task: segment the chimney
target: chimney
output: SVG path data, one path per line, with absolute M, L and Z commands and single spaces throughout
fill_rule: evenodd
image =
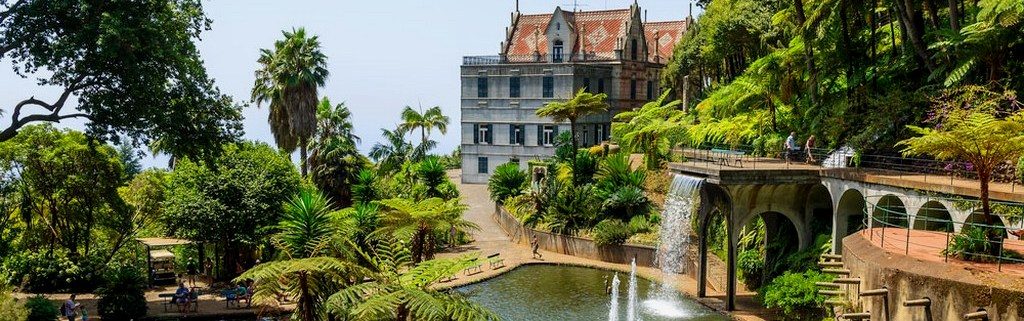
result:
M 646 8 L 644 11 L 644 23 L 647 23 L 648 21 L 648 11 Z

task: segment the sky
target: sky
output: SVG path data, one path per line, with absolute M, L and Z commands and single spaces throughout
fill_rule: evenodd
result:
M 319 37 L 328 60 L 330 77 L 319 93 L 335 103 L 343 102 L 351 109 L 356 133 L 362 139 L 359 149 L 365 153 L 380 139 L 380 128 L 393 128 L 399 121 L 399 115 L 404 106 L 423 107 L 439 106 L 452 119 L 447 134 L 434 133 L 431 138 L 440 141 L 435 153 L 448 153 L 459 145 L 460 63 L 464 55 L 497 55 L 516 0 L 390 0 L 368 1 L 340 0 L 301 0 L 281 1 L 259 0 L 206 0 L 203 7 L 212 22 L 212 29 L 203 33 L 199 48 L 208 72 L 222 91 L 240 101 L 247 101 L 254 79 L 259 48 L 268 48 L 281 37 L 281 31 L 301 27 Z M 60 95 L 60 89 L 37 86 L 34 78 L 22 79 L 11 70 L 9 60 L 0 61 L 0 109 L 7 110 L 30 95 L 48 102 Z M 638 3 L 647 11 L 649 21 L 682 20 L 688 12 L 690 0 L 642 0 Z M 245 139 L 274 143 L 267 121 L 268 109 L 253 105 L 243 110 Z M 571 11 L 573 0 L 519 0 L 521 13 L 550 13 L 558 6 Z M 635 0 L 577 0 L 580 10 L 597 10 L 627 8 Z M 166 166 L 166 157 L 146 157 L 142 160 L 145 167 Z M 57 126 L 82 129 L 82 121 L 69 121 Z M 0 116 L 0 124 L 9 124 L 9 118 Z

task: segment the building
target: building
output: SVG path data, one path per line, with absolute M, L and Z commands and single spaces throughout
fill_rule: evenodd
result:
M 635 2 L 629 9 L 569 12 L 556 7 L 552 14 L 522 14 L 514 11 L 498 56 L 465 56 L 461 68 L 462 99 L 461 114 L 463 183 L 485 183 L 496 167 L 507 162 L 517 162 L 525 169 L 529 160 L 543 159 L 554 155 L 554 142 L 559 133 L 571 130 L 568 123 L 558 123 L 534 115 L 546 102 L 570 99 L 579 88 L 608 95 L 609 112 L 579 120 L 577 127 L 578 139 L 582 146 L 596 145 L 609 138 L 611 117 L 620 111 L 634 108 L 660 96 L 659 74 L 691 21 L 645 22 L 639 5 Z

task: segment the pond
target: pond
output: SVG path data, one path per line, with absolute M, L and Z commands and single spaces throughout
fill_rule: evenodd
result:
M 490 280 L 457 288 L 472 300 L 497 313 L 505 320 L 517 321 L 578 320 L 608 320 L 611 307 L 611 296 L 607 293 L 606 282 L 610 283 L 616 272 L 582 267 L 547 265 L 527 265 Z M 725 321 L 729 318 L 685 297 L 677 291 L 660 291 L 659 286 L 641 278 L 637 278 L 637 320 L 652 321 L 672 320 Z M 629 273 L 619 273 L 619 298 L 618 302 L 619 320 L 627 320 L 627 293 Z

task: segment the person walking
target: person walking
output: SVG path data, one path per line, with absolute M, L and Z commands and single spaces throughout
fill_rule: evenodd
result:
M 532 248 L 532 252 L 533 258 L 542 258 L 542 254 L 540 253 L 539 252 L 539 241 L 538 236 L 534 235 L 531 242 Z
M 805 146 L 806 153 L 807 157 L 806 162 L 807 164 L 811 164 L 816 163 L 816 161 L 813 154 L 813 150 L 815 146 L 816 142 L 816 138 L 815 135 L 810 135 L 807 140 Z
M 61 312 L 62 316 L 66 317 L 68 321 L 76 321 L 77 311 L 82 307 L 79 303 L 75 301 L 76 299 L 76 294 L 71 294 L 68 300 L 65 301 L 61 308 Z
M 799 150 L 798 144 L 796 143 L 795 132 L 791 132 L 791 133 L 788 137 L 785 142 L 786 156 L 786 160 L 788 166 L 796 156 Z

